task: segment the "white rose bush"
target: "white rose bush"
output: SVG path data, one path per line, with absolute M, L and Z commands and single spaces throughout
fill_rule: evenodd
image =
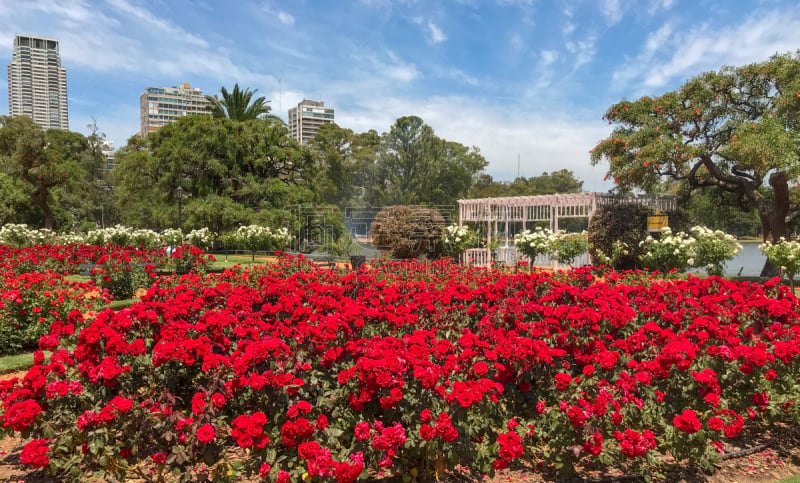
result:
M 664 272 L 668 272 L 672 270 L 684 271 L 690 267 L 705 269 L 709 275 L 722 276 L 726 262 L 734 257 L 741 251 L 742 247 L 734 237 L 718 230 L 714 230 L 701 226 L 695 226 L 690 229 L 688 234 L 684 232 L 673 233 L 669 227 L 665 227 L 660 230 L 661 235 L 659 240 L 649 236 L 639 244 L 646 250 L 640 258 L 647 268 Z
M 442 240 L 444 247 L 443 253 L 447 256 L 457 259 L 466 249 L 478 247 L 478 237 L 477 233 L 466 226 L 459 226 L 456 224 L 451 224 L 443 229 Z
M 759 246 L 759 249 L 765 254 L 772 265 L 779 269 L 782 275 L 786 275 L 788 277 L 792 290 L 794 290 L 794 277 L 800 270 L 800 241 L 790 241 L 781 237 L 777 243 L 772 243 L 768 241 Z

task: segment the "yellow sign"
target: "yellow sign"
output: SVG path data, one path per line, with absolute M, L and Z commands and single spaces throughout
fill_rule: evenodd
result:
M 647 217 L 647 231 L 651 232 L 655 232 L 659 231 L 663 228 L 668 226 L 668 216 L 658 213 Z

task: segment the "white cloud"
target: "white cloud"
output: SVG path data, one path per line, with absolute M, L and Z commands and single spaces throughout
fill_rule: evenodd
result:
M 565 37 L 570 35 L 575 30 L 576 26 L 573 22 L 566 22 L 562 29 L 562 33 Z
M 619 22 L 625 16 L 625 7 L 622 0 L 602 0 L 600 3 L 600 8 L 601 12 L 606 19 L 609 25 L 613 25 Z
M 295 21 L 295 19 L 292 15 L 288 13 L 283 11 L 279 11 L 278 14 L 278 18 L 280 22 L 286 25 L 294 25 Z
M 577 69 L 583 65 L 589 63 L 594 58 L 596 38 L 595 34 L 591 34 L 582 40 L 572 41 L 565 42 L 565 47 L 574 57 L 573 69 Z
M 650 7 L 649 5 L 648 12 L 651 16 L 661 11 L 665 11 L 670 9 L 674 5 L 674 0 L 651 0 Z
M 558 59 L 558 52 L 553 50 L 543 50 L 540 54 L 542 61 L 543 65 L 549 65 Z
M 767 60 L 772 54 L 794 52 L 800 44 L 800 16 L 795 12 L 771 12 L 750 17 L 741 24 L 714 28 L 710 23 L 697 26 L 690 30 L 673 33 L 671 26 L 666 25 L 651 35 L 636 58 L 628 60 L 617 70 L 621 73 L 614 78 L 621 83 L 620 87 L 633 83 L 641 85 L 648 91 L 662 88 L 675 79 L 687 78 L 708 70 L 717 69 L 724 65 L 738 65 Z
M 447 40 L 448 37 L 446 35 L 436 24 L 431 21 L 426 21 L 423 17 L 419 16 L 412 17 L 412 22 L 416 24 L 427 28 L 428 32 L 430 35 L 430 41 L 435 44 L 441 43 Z
M 443 42 L 447 40 L 447 36 L 443 32 L 437 25 L 432 22 L 428 22 L 428 27 L 430 30 L 431 36 L 433 43 L 437 44 Z
M 183 29 L 161 18 L 142 8 L 135 6 L 124 0 L 107 0 L 107 2 L 119 11 L 134 18 L 156 30 L 167 34 L 174 38 L 187 43 L 201 47 L 208 47 L 209 44 L 203 39 L 197 36 L 187 32 Z

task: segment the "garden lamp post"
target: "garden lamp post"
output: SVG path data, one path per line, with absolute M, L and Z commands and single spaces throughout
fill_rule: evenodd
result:
M 176 190 L 176 195 L 178 203 L 178 229 L 182 229 L 182 208 L 183 188 L 179 185 Z

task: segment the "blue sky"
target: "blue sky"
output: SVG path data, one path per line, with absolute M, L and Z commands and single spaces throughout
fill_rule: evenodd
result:
M 270 0 L 0 0 L 0 60 L 9 63 L 15 34 L 24 33 L 59 38 L 63 66 L 67 68 L 71 130 L 85 133 L 92 118 L 118 147 L 139 130 L 139 97 L 146 87 L 173 86 L 186 81 L 212 95 L 237 82 L 269 98 L 274 112 L 285 119 L 287 110 L 304 98 L 323 101 L 336 109 L 336 123 L 359 132 L 374 129 L 385 133 L 397 117 L 414 114 L 423 118 L 442 137 L 478 147 L 490 163 L 487 172 L 499 180 L 516 177 L 518 155 L 521 175 L 530 176 L 563 168 L 572 169 L 588 190 L 607 191 L 603 167 L 590 168 L 588 151 L 612 129 L 601 118 L 608 105 L 621 99 L 661 94 L 700 72 L 759 60 L 800 48 L 800 11 L 795 0 L 728 1 L 690 0 L 305 0 L 284 1 Z M 7 113 L 7 83 L 0 84 L 0 112 Z

